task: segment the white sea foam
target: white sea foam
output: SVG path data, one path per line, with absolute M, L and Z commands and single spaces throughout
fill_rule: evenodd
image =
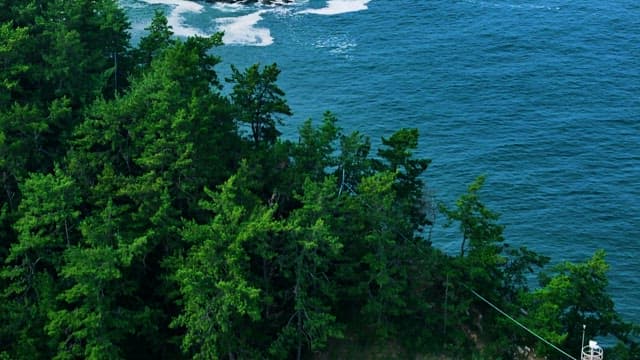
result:
M 308 1 L 308 0 L 301 1 L 301 0 L 294 1 L 278 0 L 273 0 L 266 3 L 262 2 L 257 3 L 248 5 L 240 2 L 236 3 L 231 3 L 217 2 L 209 5 L 213 8 L 219 11 L 224 12 L 233 12 L 242 11 L 250 7 L 255 7 L 259 6 L 265 8 L 281 8 L 299 5 Z
M 218 24 L 217 29 L 224 32 L 223 41 L 226 44 L 234 44 L 260 46 L 267 46 L 273 44 L 273 39 L 268 28 L 264 28 L 256 27 L 256 25 L 262 18 L 262 14 L 266 12 L 266 10 L 260 10 L 244 16 L 223 18 L 215 19 Z
M 246 5 L 245 5 L 241 3 L 213 3 L 215 4 L 211 4 L 211 7 L 219 11 L 224 12 L 236 12 L 245 9 Z
M 176 0 L 142 0 L 149 4 L 154 4 L 167 5 L 172 7 L 171 13 L 167 15 L 168 23 L 172 28 L 175 35 L 180 36 L 208 36 L 196 28 L 185 24 L 183 15 L 187 13 L 201 13 L 205 8 L 200 4 L 192 1 Z
M 345 13 L 352 12 L 360 11 L 368 9 L 367 5 L 371 0 L 328 0 L 326 8 L 312 9 L 308 9 L 300 11 L 299 13 L 305 14 L 328 15 L 333 15 Z

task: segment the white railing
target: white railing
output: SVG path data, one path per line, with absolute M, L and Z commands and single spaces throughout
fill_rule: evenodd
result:
M 581 360 L 602 360 L 603 358 L 603 350 L 599 345 L 598 346 L 596 341 L 590 340 L 589 345 L 582 348 Z

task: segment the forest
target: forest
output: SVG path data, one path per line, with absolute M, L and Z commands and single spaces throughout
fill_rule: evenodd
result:
M 442 358 L 469 359 L 568 358 L 548 343 L 579 358 L 584 326 L 587 339 L 606 339 L 606 359 L 640 359 L 640 327 L 618 314 L 608 291 L 606 254 L 600 250 L 585 262 L 549 265 L 550 259 L 527 248 L 511 246 L 504 237 L 499 215 L 483 204 L 481 175 L 454 204 L 441 204 L 426 192 L 425 175 L 431 160 L 414 156 L 420 140 L 417 129 L 399 129 L 373 149 L 369 138 L 358 132 L 344 133 L 336 116 L 328 111 L 318 120 L 307 120 L 299 127 L 295 140 L 284 139 L 279 131 L 292 111 L 276 81 L 281 71 L 275 63 L 230 69 L 228 78 L 219 78 L 216 48 L 223 45 L 222 36 L 177 38 L 160 11 L 135 46 L 130 40 L 130 23 L 115 0 L 0 0 L 0 359 L 207 359 Z M 436 216 L 459 234 L 459 253 L 447 254 L 432 245 L 432 229 Z M 534 336 L 495 310 L 492 304 L 541 337 Z

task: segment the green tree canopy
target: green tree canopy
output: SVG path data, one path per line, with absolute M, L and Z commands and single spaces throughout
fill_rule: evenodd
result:
M 553 353 L 477 297 L 479 293 L 559 346 L 577 350 L 582 323 L 587 325 L 588 337 L 613 336 L 619 341 L 606 355 L 612 359 L 639 359 L 638 326 L 621 320 L 607 291 L 607 268 L 603 251 L 584 263 L 562 263 L 543 274 L 540 286 L 532 289 L 531 278 L 549 259 L 527 248 L 509 246 L 499 216 L 482 201 L 483 176 L 477 179 L 453 206 L 440 208 L 450 225 L 457 224 L 461 238 L 459 254 L 449 255 L 433 246 L 442 234 L 436 231 L 434 201 L 426 188 L 430 159 L 423 158 L 418 129 L 401 129 L 382 139 L 377 150 L 362 132 L 344 133 L 335 114 L 326 111 L 317 125 L 310 119 L 299 125 L 297 141 L 280 138 L 283 119 L 293 113 L 277 81 L 281 70 L 275 65 L 253 65 L 243 70 L 233 67 L 226 82 L 217 77 L 222 36 L 175 38 L 164 14 L 158 10 L 135 48 L 130 43 L 128 18 L 115 0 L 42 0 L 16 1 L 0 0 L 0 359 L 297 359 L 366 357 L 375 351 L 383 358 L 418 358 L 430 351 L 456 358 L 515 359 L 526 346 L 545 356 Z

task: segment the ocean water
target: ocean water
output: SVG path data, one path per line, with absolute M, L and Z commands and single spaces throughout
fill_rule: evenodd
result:
M 597 248 L 606 249 L 610 266 L 610 291 L 620 312 L 628 319 L 640 323 L 640 4 L 637 0 L 583 1 L 553 0 L 300 0 L 284 6 L 224 5 L 175 0 L 120 0 L 131 18 L 134 42 L 141 36 L 155 9 L 164 9 L 177 36 L 203 35 L 225 30 L 225 45 L 215 51 L 224 59 L 219 70 L 223 77 L 230 63 L 243 67 L 258 62 L 264 64 L 277 63 L 283 71 L 279 81 L 295 114 L 282 127 L 285 136 L 293 136 L 300 123 L 307 118 L 320 119 L 325 109 L 335 112 L 346 131 L 357 130 L 370 136 L 375 144 L 401 127 L 418 127 L 422 135 L 418 155 L 434 159 L 425 177 L 429 190 L 439 200 L 451 204 L 479 174 L 488 176 L 484 194 L 487 205 L 501 214 L 508 243 L 524 245 L 552 258 L 554 262 L 587 260 Z M 433 235 L 434 245 L 454 253 L 461 239 L 451 230 L 442 228 L 443 219 L 438 219 Z

